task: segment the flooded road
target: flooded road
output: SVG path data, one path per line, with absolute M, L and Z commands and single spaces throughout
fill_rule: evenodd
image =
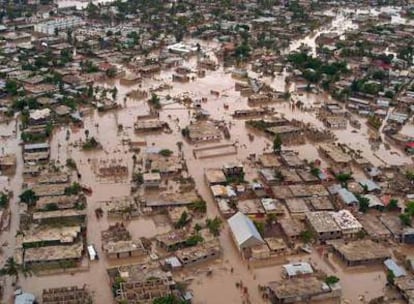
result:
M 105 217 L 97 219 L 94 211 L 102 206 L 102 202 L 131 195 L 131 180 L 134 154 L 122 141 L 123 137 L 133 140 L 144 139 L 149 147 L 169 148 L 177 156 L 179 152 L 177 142 L 183 142 L 182 150 L 188 169 L 188 174 L 194 178 L 197 190 L 208 204 L 208 217 L 218 216 L 219 212 L 204 179 L 204 169 L 217 168 L 229 162 L 239 161 L 244 164 L 248 181 L 258 177 L 253 165 L 245 159 L 252 154 L 257 155 L 271 150 L 271 141 L 263 136 L 256 136 L 251 142 L 243 120 L 234 120 L 231 115 L 235 110 L 248 109 L 247 99 L 234 90 L 235 82 L 228 70 L 220 68 L 216 71 L 209 71 L 206 76 L 187 83 L 171 83 L 172 70 L 164 71 L 151 79 L 144 79 L 141 85 L 123 86 L 118 81 L 98 83 L 104 87 L 110 88 L 115 85 L 118 89 L 117 103 L 123 107 L 119 110 L 103 113 L 92 111 L 84 116 L 84 129 L 64 126 L 55 129 L 51 143 L 51 158 L 59 166 L 64 167 L 68 158 L 74 159 L 81 175 L 80 182 L 87 184 L 93 189 L 93 193 L 88 199 L 88 243 L 94 244 L 102 257 L 97 261 L 90 262 L 85 272 L 22 278 L 19 282 L 23 289 L 39 296 L 43 288 L 87 284 L 94 293 L 96 303 L 113 303 L 106 268 L 115 266 L 114 262 L 107 259 L 101 251 L 101 232 L 117 221 Z M 128 98 L 126 94 L 135 89 L 148 90 L 164 83 L 172 84 L 173 88 L 157 93 L 160 97 L 188 94 L 197 99 L 208 99 L 201 107 L 209 113 L 211 119 L 225 121 L 229 125 L 231 139 L 222 139 L 220 143 L 234 143 L 238 149 L 237 156 L 226 156 L 196 160 L 192 150 L 199 145 L 191 145 L 182 138 L 181 131 L 193 118 L 195 111 L 177 103 L 166 104 L 160 113 L 160 120 L 167 122 L 173 133 L 137 135 L 134 131 L 134 123 L 138 114 L 148 113 L 149 107 L 145 101 Z M 249 269 L 232 242 L 227 225 L 225 225 L 220 237 L 223 253 L 221 260 L 213 264 L 213 276 L 192 273 L 180 275 L 183 280 L 190 275 L 194 277 L 190 286 L 195 296 L 195 303 L 241 303 L 245 298 L 235 284 L 240 281 L 249 288 L 248 297 L 251 303 L 265 303 L 257 287 L 279 279 L 282 271 L 280 266 L 257 269 Z M 315 265 L 329 274 L 335 274 L 340 278 L 343 289 L 343 298 L 357 304 L 361 295 L 368 299 L 381 295 L 386 280 L 383 268 L 347 269 L 331 256 L 328 263 L 316 254 L 309 257 L 291 257 L 292 261 L 310 258 Z M 18 229 L 18 196 L 21 192 L 23 163 L 21 156 L 20 135 L 15 122 L 0 127 L 2 153 L 15 153 L 19 158 L 15 176 L 4 184 L 15 194 L 11 202 L 12 215 L 9 233 L 3 233 L 0 238 L 3 248 L 2 260 L 12 255 L 15 245 L 15 235 Z M 369 130 L 363 122 L 360 130 L 349 129 L 333 131 L 339 141 L 358 151 L 375 165 L 381 165 L 385 161 L 392 166 L 412 162 L 409 158 L 393 147 L 387 150 L 382 144 L 378 151 L 372 151 L 369 142 Z M 336 32 L 340 34 L 355 27 L 346 13 L 337 14 L 331 24 L 321 30 L 291 44 L 290 50 L 295 50 L 304 42 L 315 52 L 315 39 L 322 33 Z M 144 237 L 149 238 L 167 231 L 172 227 L 145 217 L 125 222 L 134 238 Z M 316 111 L 308 111 L 292 108 L 287 101 L 270 104 L 277 114 L 288 119 L 295 119 L 322 128 L 323 124 L 316 116 Z M 97 175 L 96 168 L 109 163 L 121 164 L 128 167 L 128 175 L 122 180 L 104 180 Z M 320 158 L 315 146 L 311 142 L 291 147 L 304 159 L 312 160 Z M 90 152 L 81 151 L 80 144 L 86 137 L 85 129 L 102 145 L 102 150 Z M 262 78 L 266 83 L 280 91 L 286 91 L 285 74 L 272 78 Z M 305 94 L 297 97 L 308 106 L 317 106 L 316 102 L 324 101 L 327 97 L 321 94 Z M 195 70 L 197 60 L 193 58 L 186 65 Z M 412 134 L 413 125 L 404 128 L 403 133 Z M 11 296 L 13 289 L 9 283 L 6 290 L 7 297 Z M 221 93 L 219 98 L 210 94 L 212 88 Z M 74 1 L 60 1 L 59 6 L 68 3 L 74 5 Z M 119 265 L 131 261 L 116 260 Z M 212 50 L 214 44 L 202 45 Z M 142 157 L 142 151 L 137 157 Z

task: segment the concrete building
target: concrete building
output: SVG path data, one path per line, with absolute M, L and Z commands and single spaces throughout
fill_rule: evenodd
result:
M 369 264 L 378 264 L 383 263 L 386 259 L 392 256 L 387 247 L 379 243 L 374 242 L 368 239 L 366 240 L 360 240 L 347 243 L 344 243 L 340 241 L 332 242 L 333 248 L 335 253 L 349 266 L 353 266 Z
M 42 303 L 45 304 L 68 303 L 93 303 L 93 298 L 89 290 L 84 285 L 81 289 L 77 286 L 70 286 L 72 287 L 67 287 L 53 288 L 43 289 L 42 294 Z
M 52 265 L 56 267 L 61 267 L 61 262 L 67 263 L 71 263 L 74 267 L 81 260 L 84 247 L 82 242 L 69 245 L 61 245 L 55 246 L 37 247 L 29 248 L 24 250 L 24 255 L 23 259 L 24 265 L 28 266 L 41 265 Z
M 312 267 L 309 263 L 305 262 L 298 262 L 296 263 L 286 264 L 282 266 L 284 272 L 287 276 L 289 278 L 309 276 L 310 275 L 314 272 Z
M 71 28 L 77 27 L 82 25 L 86 23 L 85 22 L 82 18 L 75 16 L 66 16 L 68 17 L 60 18 L 56 18 L 43 22 L 36 24 L 35 23 L 34 30 L 37 32 L 43 33 L 49 35 L 54 35 L 56 29 L 60 31 L 61 30 L 65 30 Z
M 206 180 L 210 186 L 219 184 L 220 185 L 225 185 L 227 181 L 226 178 L 226 177 L 222 169 L 216 168 L 208 168 L 210 169 L 206 169 L 204 173 Z
M 330 212 L 322 211 L 316 212 L 310 212 L 306 213 L 306 219 L 307 223 L 311 229 L 316 235 L 318 240 L 323 241 L 341 238 L 342 234 L 341 235 L 341 230 L 333 218 Z
M 207 121 L 204 121 L 192 124 L 191 124 L 187 127 L 188 133 L 188 139 L 193 143 L 201 142 L 206 141 L 213 141 L 220 140 L 222 136 L 220 130 L 212 123 Z
M 294 219 L 283 218 L 278 220 L 278 223 L 287 240 L 289 245 L 292 246 L 296 243 L 294 242 L 299 241 L 301 233 L 306 230 L 305 229 L 304 225 L 298 220 Z
M 341 297 L 341 289 L 339 285 L 331 287 L 321 280 L 315 277 L 308 277 L 304 278 L 293 278 L 289 280 L 268 283 L 271 303 L 276 304 L 306 302 L 308 303 L 312 301 L 319 300 L 333 299 Z
M 299 219 L 305 219 L 305 214 L 309 212 L 310 211 L 304 199 L 298 198 L 293 198 L 289 199 L 286 199 L 285 202 L 288 209 L 292 217 Z
M 337 212 L 332 212 L 331 214 L 334 220 L 337 224 L 341 230 L 343 238 L 355 238 L 357 235 L 362 229 L 363 228 L 361 224 L 352 214 L 349 210 L 341 210 Z
M 161 177 L 160 173 L 156 172 L 154 173 L 144 173 L 143 176 L 143 185 L 146 187 L 159 187 L 159 186 L 161 182 Z
M 178 259 L 183 266 L 183 267 L 187 267 L 197 265 L 220 257 L 221 251 L 220 245 L 218 240 L 214 239 L 214 240 L 200 244 L 195 246 L 182 249 L 177 251 L 175 254 Z

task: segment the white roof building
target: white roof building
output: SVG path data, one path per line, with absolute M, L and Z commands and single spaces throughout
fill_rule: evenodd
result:
M 234 240 L 239 250 L 243 250 L 243 249 L 265 244 L 265 243 L 252 220 L 247 216 L 240 212 L 239 212 L 227 220 L 230 227 L 232 234 Z
M 288 264 L 283 265 L 283 268 L 286 273 L 288 276 L 289 277 L 293 277 L 301 275 L 312 274 L 313 272 L 313 270 L 310 264 L 306 262 L 298 262 L 294 263 Z
M 51 110 L 47 108 L 44 109 L 31 111 L 29 115 L 30 115 L 30 119 L 35 120 L 48 119 L 46 118 L 50 117 Z

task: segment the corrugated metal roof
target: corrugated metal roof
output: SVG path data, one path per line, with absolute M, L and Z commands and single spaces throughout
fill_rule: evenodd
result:
M 252 245 L 257 245 L 264 244 L 264 241 L 261 236 L 257 229 L 252 220 L 241 212 L 237 212 L 235 215 L 228 219 L 228 222 L 233 234 L 239 248 L 244 248 L 249 247 Z
M 359 183 L 362 187 L 367 187 L 367 190 L 370 192 L 376 190 L 381 190 L 380 186 L 378 185 L 373 181 L 369 179 L 362 179 L 364 180 L 360 180 Z
M 406 276 L 407 274 L 405 270 L 403 268 L 396 264 L 396 262 L 392 259 L 388 259 L 384 261 L 384 265 L 388 268 L 387 269 L 392 271 L 395 277 L 397 277 L 397 278 L 402 276 Z
M 14 304 L 33 304 L 35 300 L 35 296 L 29 293 L 24 293 L 17 295 L 15 298 Z
M 348 205 L 353 204 L 358 202 L 358 200 L 354 194 L 348 190 L 344 188 L 342 188 L 337 191 L 339 192 L 337 192 L 343 202 Z

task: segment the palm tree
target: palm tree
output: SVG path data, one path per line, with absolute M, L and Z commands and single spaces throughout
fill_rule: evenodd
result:
M 13 257 L 9 257 L 4 265 L 5 266 L 1 269 L 0 270 L 0 275 L 4 276 L 5 275 L 11 276 L 15 276 L 17 282 L 19 275 L 19 271 L 20 267 L 15 261 Z

